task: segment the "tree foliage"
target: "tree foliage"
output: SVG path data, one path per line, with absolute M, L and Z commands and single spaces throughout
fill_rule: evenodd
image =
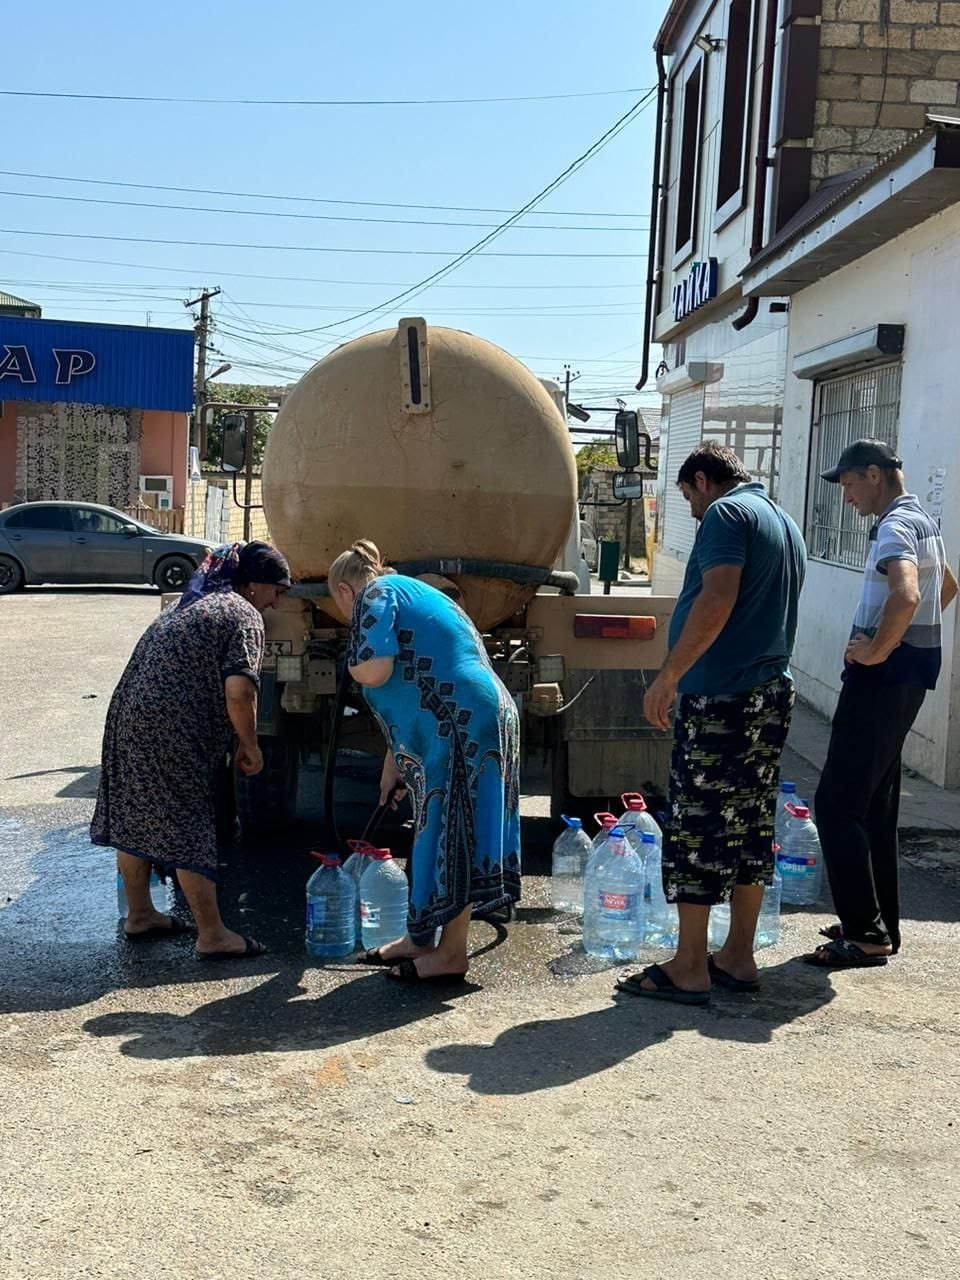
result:
M 578 475 L 581 478 L 595 468 L 617 469 L 618 465 L 616 454 L 612 446 L 599 442 L 593 442 L 583 446 L 576 454 L 576 463 Z

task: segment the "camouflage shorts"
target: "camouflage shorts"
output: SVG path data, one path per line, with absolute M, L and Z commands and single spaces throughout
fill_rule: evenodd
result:
M 773 872 L 773 826 L 781 757 L 796 696 L 791 680 L 781 677 L 740 694 L 714 696 L 681 695 L 677 709 L 671 767 L 668 821 L 664 836 L 663 877 L 667 900 L 704 906 L 728 900 L 735 885 L 762 885 L 770 882 Z

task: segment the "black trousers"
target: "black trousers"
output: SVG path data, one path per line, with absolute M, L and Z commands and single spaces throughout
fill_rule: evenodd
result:
M 845 937 L 853 942 L 890 943 L 896 953 L 900 946 L 900 915 L 898 826 L 902 745 L 922 705 L 926 690 L 916 685 L 884 685 L 878 668 L 860 667 L 849 670 L 835 713 L 827 758 L 815 799 L 816 819 L 835 906 Z

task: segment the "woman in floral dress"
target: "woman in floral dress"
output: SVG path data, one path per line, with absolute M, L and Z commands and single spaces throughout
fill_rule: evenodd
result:
M 225 928 L 217 904 L 216 774 L 236 736 L 235 766 L 252 776 L 264 767 L 256 732 L 256 702 L 264 640 L 263 613 L 290 584 L 287 562 L 265 543 L 238 543 L 216 549 L 198 570 L 179 602 L 165 610 L 142 636 L 115 691 L 107 715 L 103 744 L 101 782 L 91 829 L 92 842 L 115 849 L 129 907 L 123 930 L 130 941 L 162 937 L 181 930 L 175 918 L 154 911 L 149 892 L 151 866 L 176 874 L 197 926 L 196 952 L 199 959 L 228 959 L 261 954 L 261 943 Z

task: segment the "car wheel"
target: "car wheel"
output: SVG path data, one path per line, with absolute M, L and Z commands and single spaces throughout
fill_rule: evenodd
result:
M 8 594 L 16 591 L 22 587 L 24 578 L 23 571 L 18 562 L 12 558 L 4 555 L 0 555 L 0 594 Z
M 176 592 L 184 589 L 195 571 L 194 563 L 188 558 L 184 556 L 172 556 L 162 561 L 155 571 L 155 584 L 162 592 Z

